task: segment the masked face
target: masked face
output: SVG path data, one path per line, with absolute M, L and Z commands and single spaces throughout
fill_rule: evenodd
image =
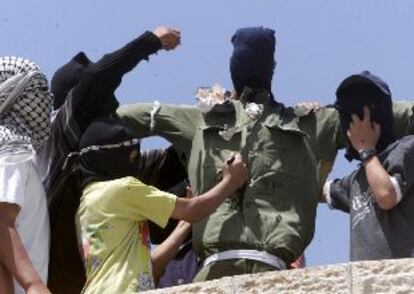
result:
M 0 116 L 0 156 L 8 156 L 12 154 L 19 154 L 36 152 L 41 150 L 48 140 L 50 133 L 50 116 L 52 99 L 52 95 L 48 90 L 48 86 L 46 78 L 39 70 L 37 66 L 29 60 L 16 57 L 4 57 L 0 59 L 0 79 L 3 86 L 12 80 L 16 81 L 14 86 L 6 90 L 2 87 L 4 91 L 0 93 L 0 102 L 4 110 Z M 21 79 L 13 79 L 19 75 Z M 14 94 L 14 98 L 9 100 Z
M 128 176 L 133 176 L 138 174 L 139 168 L 138 162 L 140 158 L 140 147 L 139 140 L 135 138 L 130 130 L 115 119 L 98 119 L 91 123 L 83 135 L 80 144 L 81 149 L 80 162 L 80 166 L 84 179 L 84 186 L 93 181 L 103 181 L 112 180 Z
M 240 95 L 245 87 L 267 90 L 270 94 L 271 90 L 271 83 L 275 66 L 274 54 L 276 41 L 275 39 L 273 30 L 261 27 L 249 28 L 239 29 L 232 38 L 233 48 L 233 53 L 230 62 L 230 71 L 234 87 L 238 95 Z
M 377 151 L 380 152 L 386 148 L 389 144 L 395 140 L 395 136 L 393 130 L 393 119 L 391 95 L 387 85 L 377 77 L 367 72 L 363 72 L 362 74 L 350 76 L 341 83 L 337 91 L 337 98 L 335 106 L 339 113 L 342 131 L 345 135 L 350 126 L 352 114 L 357 114 L 362 120 L 363 116 L 363 106 L 369 106 L 371 113 L 371 121 L 374 121 L 381 126 L 381 134 L 376 147 Z M 348 141 L 347 151 L 345 156 L 348 160 L 359 159 L 359 154 Z

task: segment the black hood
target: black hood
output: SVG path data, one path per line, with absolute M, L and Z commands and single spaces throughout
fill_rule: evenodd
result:
M 139 142 L 134 136 L 130 129 L 117 120 L 109 118 L 100 118 L 92 122 L 85 131 L 80 141 L 80 153 L 79 164 L 82 175 L 82 188 L 94 181 L 105 181 L 112 180 L 128 176 L 133 176 L 138 174 L 139 170 L 138 157 L 131 163 L 129 156 L 132 150 L 139 150 Z
M 53 109 L 56 110 L 66 101 L 66 97 L 69 92 L 81 79 L 84 73 L 86 68 L 92 63 L 83 51 L 74 56 L 71 60 L 56 71 L 52 78 L 51 83 L 51 92 L 54 94 Z
M 355 112 L 362 120 L 363 116 L 363 106 L 369 106 L 371 113 L 371 119 L 381 126 L 381 134 L 376 147 L 378 154 L 382 151 L 391 143 L 396 139 L 393 129 L 393 118 L 391 93 L 388 86 L 383 80 L 367 71 L 365 71 L 360 74 L 356 74 L 349 77 L 342 81 L 336 92 L 336 96 L 335 107 L 339 112 L 342 131 L 346 134 L 351 122 L 351 115 Z M 350 162 L 353 158 L 359 160 L 358 152 L 354 149 L 348 140 L 346 154 L 345 156 Z
M 251 27 L 237 30 L 231 40 L 233 47 L 233 52 L 230 61 L 230 70 L 234 88 L 239 96 L 243 91 L 244 87 L 248 87 L 254 89 L 263 89 L 271 93 L 271 86 L 275 65 L 274 57 L 276 40 L 275 37 L 275 32 L 271 29 L 260 27 Z

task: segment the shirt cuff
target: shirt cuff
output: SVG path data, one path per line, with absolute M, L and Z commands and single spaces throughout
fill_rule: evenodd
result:
M 140 38 L 143 38 L 150 46 L 154 52 L 154 53 L 159 50 L 162 49 L 162 45 L 161 41 L 153 32 L 147 31 L 140 36 Z
M 395 191 L 396 195 L 396 202 L 399 203 L 402 199 L 403 196 L 401 190 L 400 186 L 397 179 L 395 177 L 391 176 L 390 175 L 390 179 Z
M 330 188 L 332 181 L 326 181 L 323 188 L 323 194 L 325 198 L 327 205 L 328 203 L 329 208 L 333 209 L 332 205 L 332 201 L 330 193 Z

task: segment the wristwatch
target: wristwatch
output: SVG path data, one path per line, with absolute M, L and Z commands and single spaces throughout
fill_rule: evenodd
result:
M 360 157 L 361 162 L 364 163 L 374 156 L 378 155 L 374 149 L 363 149 L 358 152 Z

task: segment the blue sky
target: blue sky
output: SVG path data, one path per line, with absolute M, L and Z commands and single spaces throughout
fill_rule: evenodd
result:
M 89 0 L 54 1 L 50 0 L 34 1 L 3 1 L 0 19 L 0 55 L 19 55 L 27 57 L 39 64 L 50 78 L 55 70 L 79 51 L 84 50 L 90 58 L 95 60 L 105 53 L 115 49 L 147 30 L 151 30 L 160 25 L 174 26 L 182 31 L 182 46 L 173 52 L 162 52 L 143 63 L 125 78 L 116 95 L 122 103 L 159 100 L 163 102 L 194 104 L 194 91 L 199 86 L 208 86 L 217 82 L 231 90 L 231 83 L 228 66 L 231 51 L 230 38 L 237 28 L 263 25 L 276 30 L 277 43 L 276 54 L 277 66 L 273 84 L 273 91 L 278 100 L 288 105 L 303 101 L 318 101 L 323 104 L 332 103 L 337 85 L 348 75 L 368 69 L 389 83 L 395 100 L 410 100 L 414 95 L 413 79 L 414 57 L 414 2 L 409 0 L 390 1 L 382 0 L 352 0 L 344 1 L 322 0 L 303 1 L 259 0 L 193 1 L 125 0 L 121 1 Z M 314 240 L 307 250 L 308 264 L 312 266 L 348 261 L 349 243 L 348 215 L 327 209 L 323 204 L 318 209 L 317 228 Z M 356 166 L 346 163 L 341 152 L 331 177 L 340 177 Z M 145 144 L 148 149 L 166 145 L 163 140 L 152 140 Z

